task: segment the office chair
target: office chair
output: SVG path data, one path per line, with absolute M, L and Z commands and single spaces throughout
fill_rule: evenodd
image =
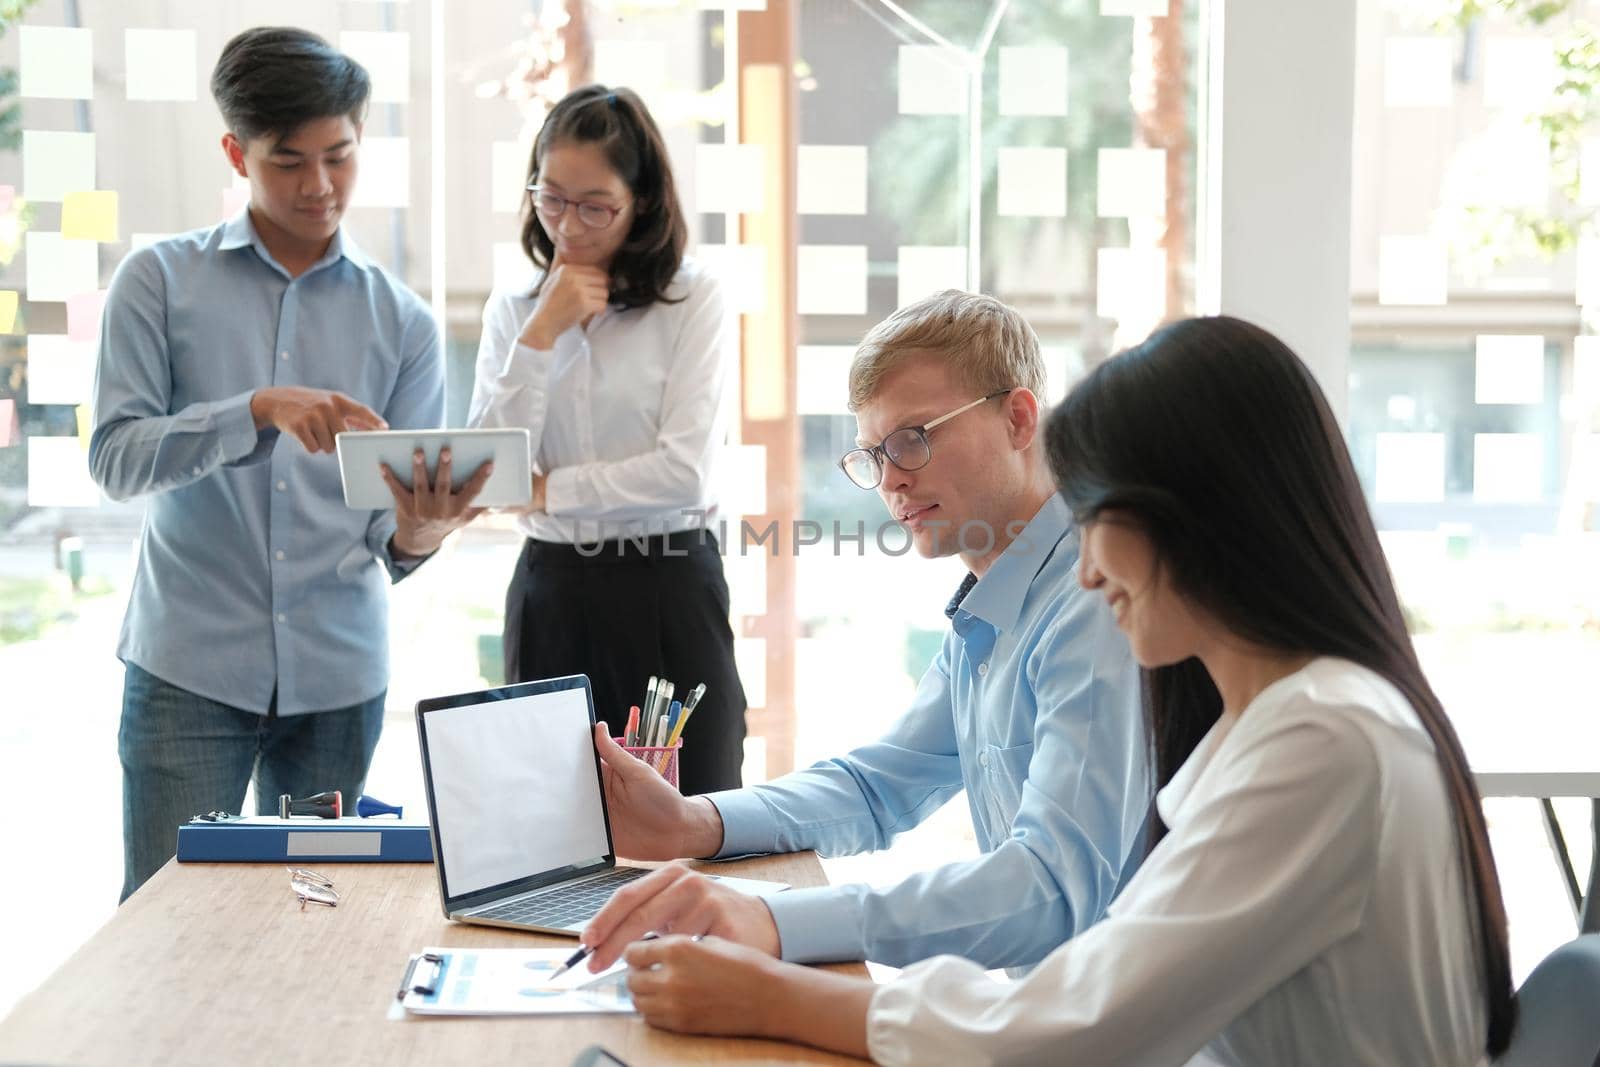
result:
M 1539 963 L 1518 991 L 1519 1021 L 1506 1055 L 1496 1061 L 1496 1067 L 1600 1067 L 1600 934 L 1586 934 L 1557 948 Z

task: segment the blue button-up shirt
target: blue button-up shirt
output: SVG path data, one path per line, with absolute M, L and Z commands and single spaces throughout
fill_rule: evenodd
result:
M 1152 790 L 1136 667 L 1106 605 L 1076 582 L 1078 537 L 1063 502 L 1053 496 L 954 609 L 951 630 L 922 680 L 911 708 L 881 740 L 761 786 L 711 795 L 725 823 L 722 856 L 812 849 L 831 856 L 883 848 L 965 787 L 982 856 L 914 875 L 887 889 L 850 885 L 791 890 L 768 898 L 785 958 L 805 962 L 864 958 L 900 966 L 940 953 L 959 954 L 987 967 L 1030 965 L 1099 918 L 1141 857 Z
M 422 300 L 368 259 L 341 230 L 318 263 L 294 279 L 263 246 L 246 211 L 222 225 L 164 240 L 128 255 L 115 274 L 106 300 L 95 386 L 95 426 L 88 456 L 93 477 L 113 500 L 151 495 L 118 656 L 177 686 L 241 709 L 265 714 L 276 691 L 278 713 L 287 715 L 345 707 L 379 695 L 388 685 L 386 585 L 407 571 L 388 557 L 394 512 L 346 509 L 335 455 L 310 455 L 294 438 L 256 429 L 248 406 L 255 390 L 275 385 L 337 390 L 373 408 L 395 428 L 439 427 L 444 416 L 443 367 L 436 325 Z

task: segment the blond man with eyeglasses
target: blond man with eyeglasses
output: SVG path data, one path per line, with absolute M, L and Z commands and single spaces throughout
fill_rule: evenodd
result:
M 850 372 L 850 405 L 858 421 L 857 445 L 839 461 L 844 474 L 862 489 L 874 489 L 923 557 L 959 556 L 969 572 L 945 610 L 951 625 L 908 710 L 882 739 L 761 786 L 684 798 L 598 733 L 618 853 L 636 858 L 717 857 L 813 849 L 830 856 L 881 849 L 965 789 L 981 855 L 912 875 L 889 889 L 847 885 L 791 890 L 763 900 L 731 892 L 677 864 L 622 889 L 584 932 L 597 970 L 648 931 L 717 935 L 795 962 L 869 959 L 899 967 L 938 953 L 960 954 L 986 967 L 1026 967 L 1098 920 L 1144 853 L 1153 786 L 1134 662 L 1105 605 L 1081 589 L 1076 579 L 1079 538 L 1049 473 L 1040 432 L 1045 373 L 1036 335 L 1016 311 L 987 296 L 948 290 L 900 310 L 872 330 L 860 345 Z M 838 692 L 847 711 L 848 682 Z

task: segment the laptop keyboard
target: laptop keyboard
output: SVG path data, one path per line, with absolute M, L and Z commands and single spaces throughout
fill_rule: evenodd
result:
M 530 925 L 564 928 L 583 923 L 596 914 L 621 886 L 649 873 L 648 869 L 631 867 L 615 867 L 600 875 L 541 891 L 535 896 L 516 898 L 475 913 L 472 917 L 510 921 Z

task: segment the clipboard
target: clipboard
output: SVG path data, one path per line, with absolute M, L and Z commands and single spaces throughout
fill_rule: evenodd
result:
M 505 948 L 479 949 L 430 947 L 410 957 L 395 999 L 400 1008 L 412 1015 L 518 1015 L 622 1014 L 635 1012 L 627 987 L 625 963 L 619 962 L 600 974 L 592 974 L 580 966 L 551 981 L 551 976 L 571 953 L 567 948 Z

